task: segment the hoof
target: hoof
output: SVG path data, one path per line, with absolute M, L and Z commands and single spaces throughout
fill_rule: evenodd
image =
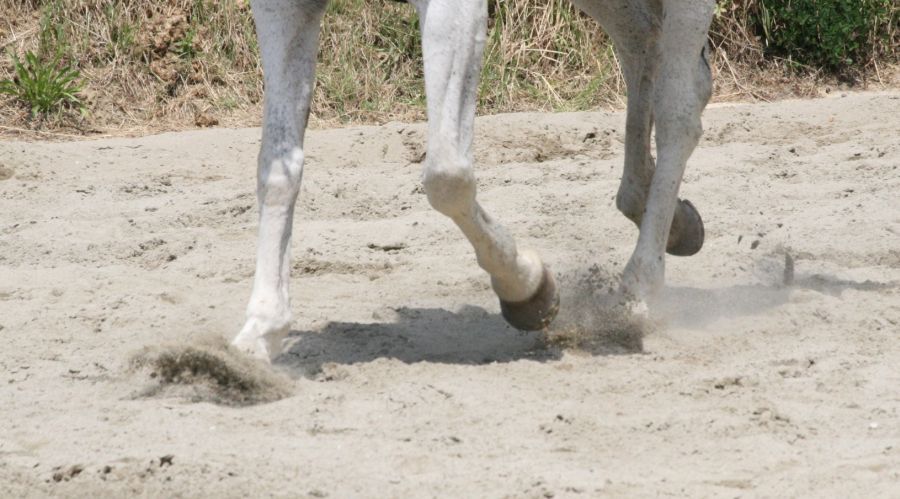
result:
M 271 327 L 269 322 L 260 320 L 256 318 L 250 318 L 239 333 L 230 344 L 235 348 L 243 353 L 259 360 L 270 363 L 282 353 L 282 342 L 289 332 L 289 325 L 277 327 Z
M 280 349 L 272 345 L 263 338 L 246 340 L 246 339 L 237 338 L 230 344 L 241 353 L 266 363 L 271 363 L 273 359 L 280 354 Z
M 692 203 L 687 200 L 679 200 L 679 212 L 674 219 L 667 246 L 667 253 L 676 256 L 691 256 L 699 252 L 703 245 L 705 236 L 704 228 L 701 216 Z
M 559 295 L 555 279 L 545 265 L 541 283 L 534 295 L 530 299 L 520 302 L 507 302 L 501 299 L 500 303 L 502 316 L 511 326 L 523 331 L 535 331 L 544 329 L 554 320 L 559 309 Z

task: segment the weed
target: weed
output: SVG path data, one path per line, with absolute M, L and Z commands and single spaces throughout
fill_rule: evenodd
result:
M 46 6 L 43 14 L 40 19 L 40 28 L 38 34 L 38 53 L 43 57 L 48 57 L 54 59 L 59 59 L 67 55 L 66 53 L 69 48 L 68 35 L 64 25 L 54 21 L 59 17 L 65 15 L 65 11 L 59 0 L 54 0 Z
M 118 5 L 111 4 L 104 7 L 104 17 L 103 22 L 97 24 L 104 24 L 107 26 L 108 38 L 107 44 L 108 60 L 113 61 L 120 57 L 128 57 L 132 55 L 135 49 L 136 43 L 136 26 L 129 21 Z
M 219 100 L 218 105 L 222 109 L 230 111 L 238 108 L 239 102 L 232 96 L 225 96 Z
M 198 53 L 195 43 L 195 39 L 197 32 L 195 28 L 191 28 L 186 32 L 184 37 L 174 42 L 173 46 L 175 55 L 182 59 L 190 60 L 196 57 Z
M 13 56 L 15 78 L 0 81 L 0 93 L 13 95 L 21 102 L 30 107 L 32 116 L 45 115 L 58 112 L 67 107 L 74 107 L 83 112 L 84 107 L 77 94 L 81 91 L 83 84 L 80 80 L 80 72 L 70 66 L 60 64 L 60 59 L 56 57 L 49 61 L 43 61 L 30 51 L 25 54 L 25 61 L 20 60 L 17 56 Z

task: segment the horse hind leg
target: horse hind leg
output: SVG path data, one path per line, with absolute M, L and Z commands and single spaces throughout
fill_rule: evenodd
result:
M 653 113 L 655 88 L 663 47 L 661 40 L 664 16 L 662 3 L 657 1 L 637 0 L 619 0 L 615 2 L 602 2 L 595 0 L 574 0 L 575 4 L 598 21 L 613 39 L 621 62 L 628 92 L 624 169 L 616 198 L 617 208 L 637 226 L 641 226 L 655 168 L 650 145 L 654 117 Z M 670 255 L 687 256 L 697 253 L 703 245 L 704 231 L 702 220 L 693 203 L 680 199 L 675 213 L 666 249 Z M 698 71 L 699 80 L 705 74 L 709 79 L 709 68 L 704 59 Z
M 687 253 L 700 247 L 703 237 L 702 223 L 691 203 L 678 200 L 677 196 L 687 161 L 699 141 L 702 131 L 700 116 L 711 95 L 711 76 L 703 54 L 714 2 L 680 3 L 669 8 L 664 19 L 658 73 L 655 79 L 653 102 L 653 110 L 657 129 L 656 134 L 658 159 L 649 188 L 645 209 L 640 222 L 640 233 L 636 248 L 625 270 L 623 286 L 626 292 L 642 300 L 650 296 L 664 284 L 664 253 L 674 247 L 676 252 Z M 671 242 L 675 229 L 675 246 Z
M 625 157 L 623 174 L 616 198 L 617 208 L 640 229 L 644 215 L 652 179 L 656 170 L 650 147 L 651 133 L 654 122 L 654 104 L 655 82 L 657 75 L 655 56 L 646 57 L 646 54 L 656 52 L 655 39 L 645 37 L 642 41 L 629 40 L 630 50 L 620 50 L 626 75 L 626 84 L 629 90 L 626 119 Z M 689 200 L 679 199 L 675 211 L 666 246 L 666 253 L 676 256 L 691 256 L 699 252 L 704 243 L 705 231 L 702 219 L 697 209 Z M 709 67 L 703 53 L 695 74 L 698 86 L 707 86 L 711 77 Z M 634 45 L 639 43 L 640 51 L 633 50 Z
M 646 61 L 629 64 L 637 68 L 630 72 L 638 74 L 627 79 L 633 83 L 628 83 L 629 95 L 626 122 L 625 166 L 616 199 L 618 209 L 640 229 L 646 210 L 646 205 L 656 167 L 650 151 L 651 131 L 654 122 L 653 109 L 655 72 Z M 701 251 L 705 238 L 705 229 L 699 212 L 691 201 L 679 198 L 676 205 L 666 244 L 666 253 L 675 256 L 691 256 Z M 710 88 L 711 76 L 705 54 L 700 55 L 698 68 L 694 74 L 696 88 Z M 699 105 L 701 110 L 708 99 L 708 95 L 699 99 Z
M 703 245 L 705 238 L 705 231 L 702 219 L 698 211 L 688 199 L 679 199 L 673 218 L 669 233 L 666 250 L 668 254 L 675 256 L 691 256 L 699 252 Z M 712 87 L 712 78 L 707 53 L 708 47 L 704 45 L 695 69 L 692 75 L 694 87 L 698 92 L 694 104 L 701 111 L 706 105 L 711 95 Z

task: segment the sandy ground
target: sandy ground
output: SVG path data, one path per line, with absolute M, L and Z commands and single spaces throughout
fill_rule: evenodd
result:
M 819 100 L 711 107 L 705 114 L 706 134 L 689 167 L 682 192 L 704 213 L 708 241 L 699 256 L 668 260 L 668 287 L 657 305 L 641 351 L 602 340 L 588 351 L 548 347 L 541 334 L 520 334 L 502 323 L 487 277 L 475 264 L 472 250 L 450 222 L 429 209 L 419 184 L 423 126 L 402 124 L 312 132 L 294 242 L 294 331 L 275 375 L 233 362 L 201 367 L 199 376 L 174 376 L 193 385 L 169 385 L 156 356 L 236 334 L 251 287 L 255 238 L 255 160 L 260 130 L 210 130 L 139 138 L 61 143 L 0 143 L 0 496 L 432 497 L 759 496 L 899 497 L 900 485 L 900 92 L 852 94 Z M 566 292 L 560 323 L 583 321 L 602 331 L 602 311 L 584 307 L 585 277 L 613 282 L 632 250 L 637 231 L 613 207 L 623 148 L 623 114 L 510 114 L 478 119 L 477 153 L 481 201 L 516 235 L 521 246 L 537 249 L 560 276 Z M 252 398 L 284 393 L 280 401 L 235 407 L 203 381 L 204 368 Z M 794 259 L 794 278 L 785 286 L 785 255 Z

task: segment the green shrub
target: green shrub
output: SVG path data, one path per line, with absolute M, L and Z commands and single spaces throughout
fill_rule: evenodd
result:
M 44 115 L 59 111 L 66 107 L 74 107 L 83 111 L 83 106 L 77 95 L 82 88 L 79 71 L 67 65 L 61 65 L 58 57 L 48 61 L 43 61 L 30 51 L 25 54 L 24 62 L 13 54 L 14 72 L 14 78 L 0 81 L 0 93 L 13 95 L 24 104 L 30 107 L 32 116 Z
M 892 50 L 891 38 L 897 27 L 897 9 L 894 5 L 894 0 L 759 0 L 756 15 L 757 26 L 767 50 L 775 54 L 805 65 L 822 68 L 843 75 L 859 70 L 884 52 Z

